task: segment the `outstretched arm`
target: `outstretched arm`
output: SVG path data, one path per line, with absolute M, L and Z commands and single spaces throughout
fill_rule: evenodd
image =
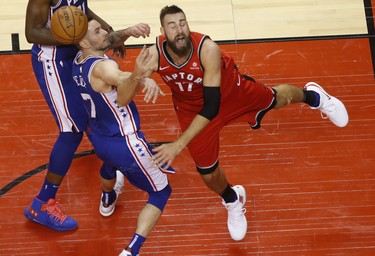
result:
M 117 87 L 117 104 L 120 106 L 124 106 L 130 103 L 139 90 L 140 88 L 144 87 L 145 80 L 146 65 L 149 60 L 151 56 L 148 50 L 144 45 L 136 60 L 134 69 L 132 73 L 126 72 L 122 72 L 119 68 L 118 64 L 114 61 L 109 59 L 101 61 L 95 65 L 90 78 L 91 84 L 94 90 L 98 92 L 103 93 L 111 91 L 113 86 Z
M 201 59 L 202 65 L 204 68 L 204 77 L 203 81 L 204 87 L 204 106 L 202 110 L 192 121 L 188 127 L 180 136 L 180 137 L 170 144 L 164 144 L 154 149 L 156 153 L 154 158 L 160 166 L 166 164 L 165 168 L 169 167 L 175 158 L 189 142 L 201 132 L 218 113 L 220 104 L 220 93 L 221 71 L 221 54 L 219 46 L 211 40 L 206 40 L 202 46 Z
M 116 47 L 124 43 L 128 38 L 132 36 L 136 38 L 142 37 L 145 38 L 149 36 L 150 32 L 150 28 L 148 24 L 142 23 L 138 24 L 128 28 L 116 31 L 110 32 L 109 37 L 110 42 L 112 43 L 113 47 Z
M 101 25 L 101 27 L 109 33 L 109 39 L 111 43 L 111 49 L 113 49 L 113 54 L 122 58 L 126 57 L 125 56 L 125 48 L 124 43 L 129 37 L 133 37 L 138 38 L 142 36 L 144 38 L 150 36 L 150 29 L 149 25 L 144 23 L 140 23 L 125 29 L 114 31 L 112 27 L 105 21 L 97 15 L 90 9 L 88 9 L 87 15 L 89 18 L 97 20 Z

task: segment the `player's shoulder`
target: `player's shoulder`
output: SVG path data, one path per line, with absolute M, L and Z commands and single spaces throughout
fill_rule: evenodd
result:
M 211 39 L 211 38 L 208 37 L 203 39 L 205 40 L 202 43 L 202 50 L 205 51 L 220 51 L 220 48 L 218 44 Z
M 114 60 L 110 58 L 91 58 L 91 59 L 88 64 L 90 67 L 92 74 L 92 75 L 100 77 L 104 74 L 107 73 L 112 72 L 112 70 L 117 70 L 120 68 L 119 67 L 118 63 Z

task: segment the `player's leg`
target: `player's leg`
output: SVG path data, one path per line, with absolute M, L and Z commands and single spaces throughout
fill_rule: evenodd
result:
M 121 252 L 120 256 L 138 255 L 141 248 L 147 237 L 154 227 L 161 216 L 164 208 L 170 196 L 172 191 L 169 183 L 165 188 L 160 191 L 156 192 L 149 192 L 149 199 L 148 201 L 141 211 L 138 217 L 137 223 L 137 227 L 135 232 L 127 247 Z
M 247 230 L 247 221 L 246 219 L 244 205 L 246 201 L 246 191 L 242 185 L 231 186 L 226 177 L 225 173 L 219 166 L 218 153 L 219 155 L 219 134 L 221 127 L 217 120 L 213 120 L 200 134 L 189 143 L 188 148 L 195 162 L 202 179 L 208 188 L 222 197 L 222 203 L 227 208 L 228 212 L 227 224 L 229 232 L 233 240 L 241 240 L 245 237 Z
M 166 170 L 159 168 L 152 159 L 152 151 L 149 144 L 146 142 L 142 133 L 138 133 L 129 135 L 125 138 L 121 137 L 115 138 L 110 138 L 101 136 L 94 134 L 88 134 L 89 138 L 95 149 L 95 151 L 99 158 L 107 162 L 121 170 L 130 183 L 144 191 L 149 192 L 149 199 L 147 203 L 140 213 L 137 227 L 132 239 L 120 255 L 137 255 L 148 235 L 157 222 L 171 193 L 167 177 L 164 172 L 168 172 L 175 173 L 171 167 Z M 113 172 L 112 175 L 104 176 L 107 181 L 104 185 L 108 191 L 113 184 Z
M 173 173 L 175 171 L 171 167 L 166 170 L 161 169 L 152 159 L 153 154 L 149 145 L 145 140 L 143 134 L 139 132 L 138 134 L 131 135 L 127 136 L 127 143 L 124 142 L 122 149 L 114 152 L 112 159 L 123 172 L 130 183 L 149 194 L 149 198 L 146 204 L 139 214 L 135 232 L 129 243 L 120 255 L 137 255 L 150 232 L 154 227 L 159 219 L 172 191 L 165 171 Z
M 246 192 L 243 186 L 239 185 L 231 186 L 226 178 L 224 171 L 217 165 L 213 171 L 208 173 L 206 169 L 198 168 L 202 179 L 207 187 L 222 197 L 222 203 L 226 208 L 228 212 L 227 223 L 228 229 L 232 239 L 237 241 L 241 240 L 245 237 L 247 230 L 247 222 L 245 214 L 246 211 L 244 207 L 246 200 Z
M 47 173 L 44 182 L 38 195 L 33 200 L 29 207 L 25 208 L 24 215 L 31 220 L 56 230 L 62 231 L 75 229 L 79 225 L 75 220 L 65 215 L 55 198 L 57 191 L 71 164 L 75 152 L 82 139 L 83 135 L 82 131 L 85 127 L 86 120 L 84 117 L 84 110 L 80 99 L 78 102 L 78 92 L 74 85 L 71 74 L 71 61 L 53 62 L 40 62 L 33 54 L 33 67 L 40 87 L 60 130 L 60 133 L 51 151 Z
M 123 187 L 124 183 L 124 175 L 116 168 L 104 162 L 100 171 L 100 176 L 102 191 L 99 207 L 99 211 L 101 215 L 107 217 L 113 214 L 116 204 L 118 197 L 122 192 Z
M 318 83 L 310 82 L 305 85 L 305 89 L 301 89 L 297 87 L 287 84 L 283 84 L 273 87 L 277 92 L 276 104 L 275 109 L 279 109 L 286 105 L 293 103 L 300 103 L 302 102 L 308 104 L 312 109 L 316 109 L 320 110 L 322 114 L 326 115 L 330 120 L 334 124 L 339 127 L 345 127 L 347 124 L 349 119 L 347 111 L 343 103 L 335 97 L 329 95 Z

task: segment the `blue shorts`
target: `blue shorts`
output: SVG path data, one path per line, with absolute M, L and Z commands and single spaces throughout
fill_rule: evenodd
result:
M 48 60 L 38 60 L 38 56 L 32 53 L 32 61 L 33 69 L 39 85 L 49 107 L 61 132 L 80 132 L 86 130 L 88 120 L 88 116 L 84 108 L 83 102 L 78 88 L 72 76 L 72 67 L 73 59 L 69 59 L 56 61 Z
M 122 136 L 110 137 L 98 135 L 90 131 L 87 135 L 93 145 L 97 155 L 105 164 L 113 167 L 113 169 L 108 168 L 109 171 L 120 170 L 129 181 L 132 184 L 142 190 L 150 193 L 159 191 L 165 188 L 168 184 L 168 179 L 166 173 L 174 173 L 174 168 L 162 169 L 152 159 L 153 154 L 150 146 L 145 139 L 144 134 L 140 132 L 123 137 Z

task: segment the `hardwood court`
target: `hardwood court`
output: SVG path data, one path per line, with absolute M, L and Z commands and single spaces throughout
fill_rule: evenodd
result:
M 252 255 L 291 256 L 318 256 L 322 255 L 371 256 L 375 254 L 375 149 L 375 81 L 369 38 L 352 37 L 270 42 L 254 42 L 221 45 L 223 49 L 237 58 L 240 69 L 268 85 L 287 82 L 302 87 L 307 81 L 317 81 L 346 104 L 350 119 L 348 127 L 340 128 L 321 118 L 318 112 L 301 105 L 289 106 L 279 111 L 272 111 L 265 116 L 261 129 L 253 131 L 244 123 L 234 124 L 222 130 L 221 151 L 221 163 L 231 183 L 244 185 L 247 191 L 248 201 L 246 205 L 249 229 L 246 238 L 238 243 L 230 239 L 226 225 L 226 212 L 219 198 L 205 187 L 197 174 L 187 149 L 173 163 L 178 174 L 170 177 L 173 193 L 157 226 L 145 242 L 140 255 L 187 256 L 191 255 L 232 256 Z M 32 196 L 38 193 L 45 173 L 45 166 L 56 135 L 56 126 L 40 92 L 32 72 L 29 53 L 0 55 L 0 76 L 2 84 L 0 88 L 0 189 L 0 255 L 79 255 L 108 256 L 117 255 L 133 234 L 137 216 L 147 196 L 127 183 L 119 199 L 115 213 L 109 218 L 101 217 L 98 210 L 100 194 L 98 171 L 101 163 L 95 155 L 88 153 L 92 148 L 86 139 L 81 145 L 75 160 L 57 195 L 69 215 L 77 219 L 80 225 L 75 232 L 59 233 L 30 222 L 23 215 L 23 210 L 30 202 Z M 141 96 L 136 96 L 136 102 L 141 114 L 143 130 L 150 142 L 172 141 L 180 133 L 169 95 L 154 105 L 144 104 Z M 131 49 L 122 65 L 124 69 L 130 68 L 139 49 Z

